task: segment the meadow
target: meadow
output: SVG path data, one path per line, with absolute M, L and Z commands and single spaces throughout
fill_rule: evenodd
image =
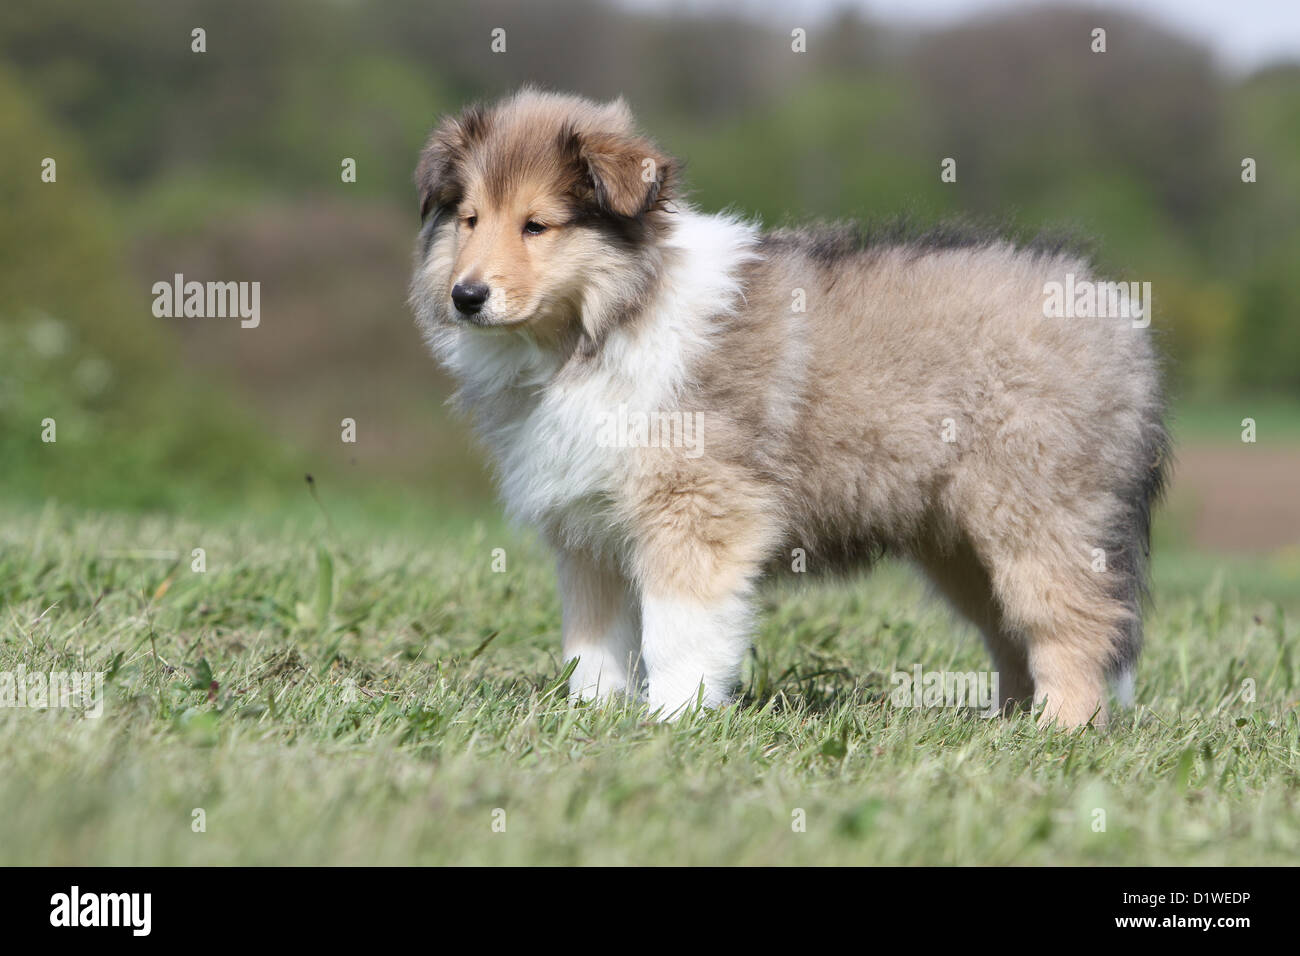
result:
M 96 512 L 49 503 L 43 508 L 7 508 L 0 523 L 0 671 L 104 671 L 103 716 L 84 717 L 75 709 L 0 709 L 0 864 L 1289 864 L 1300 854 L 1300 663 L 1296 659 L 1296 567 L 1280 559 L 1231 560 L 1162 549 L 1155 554 L 1156 592 L 1135 705 L 1103 732 L 1042 731 L 1028 714 L 987 720 L 964 709 L 899 707 L 890 702 L 890 674 L 911 669 L 977 671 L 989 667 L 977 638 L 928 599 L 908 569 L 887 564 L 860 581 L 774 585 L 765 591 L 759 634 L 737 703 L 664 726 L 633 705 L 573 705 L 566 697 L 552 568 L 539 544 L 500 525 L 491 511 L 398 525 L 301 509 L 276 517 L 193 520 Z

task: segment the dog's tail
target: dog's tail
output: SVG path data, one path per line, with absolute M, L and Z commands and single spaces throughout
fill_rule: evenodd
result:
M 1132 706 L 1134 694 L 1134 672 L 1143 642 L 1142 611 L 1150 600 L 1148 580 L 1152 512 L 1164 495 L 1172 462 L 1172 442 L 1164 424 L 1162 410 L 1155 410 L 1144 423 L 1140 462 L 1125 496 L 1125 511 L 1121 523 L 1115 572 L 1121 599 L 1130 612 L 1125 628 L 1116 644 L 1109 676 L 1115 693 L 1122 706 Z

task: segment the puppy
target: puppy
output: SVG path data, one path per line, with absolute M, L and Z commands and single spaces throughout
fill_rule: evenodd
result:
M 415 172 L 423 219 L 409 301 L 434 353 L 459 382 L 457 396 L 490 452 L 509 514 L 538 528 L 557 557 L 565 661 L 576 660 L 570 691 L 580 699 L 637 694 L 663 719 L 728 701 L 749 645 L 755 583 L 775 566 L 839 572 L 885 551 L 913 561 L 984 637 L 998 671 L 1002 706 L 1033 702 L 1044 721 L 1070 727 L 1107 720 L 1107 678 L 1128 688 L 1139 647 L 1150 510 L 1162 489 L 1167 447 L 1158 363 L 1146 326 L 1127 317 L 1052 318 L 1048 289 L 1092 283 L 1090 264 L 1064 249 L 947 229 L 911 238 L 836 227 L 765 232 L 733 216 L 703 214 L 679 197 L 675 161 L 637 131 L 626 106 L 527 89 L 491 107 L 470 107 L 434 130 Z

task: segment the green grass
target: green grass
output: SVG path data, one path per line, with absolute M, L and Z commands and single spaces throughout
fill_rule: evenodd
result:
M 1175 439 L 1175 449 L 1184 442 L 1207 442 L 1213 444 L 1240 444 L 1244 419 L 1251 418 L 1256 422 L 1256 441 L 1265 445 L 1283 444 L 1293 446 L 1300 442 L 1300 397 L 1275 393 L 1274 395 L 1225 397 L 1218 399 L 1205 397 L 1189 398 L 1176 403 L 1170 416 L 1170 423 Z
M 285 526 L 104 516 L 52 507 L 0 514 L 0 669 L 109 671 L 103 717 L 89 720 L 67 710 L 0 710 L 0 864 L 643 863 L 1284 864 L 1300 856 L 1300 663 L 1296 659 L 1296 569 L 1157 555 L 1157 599 L 1139 683 L 1139 702 L 1105 733 L 1040 731 L 1029 716 L 985 721 L 953 709 L 898 709 L 887 700 L 893 670 L 977 670 L 988 666 L 978 642 L 931 603 L 905 570 L 888 566 L 859 583 L 768 590 L 742 703 L 669 726 L 649 722 L 635 708 L 570 706 L 563 690 L 552 570 L 541 548 L 490 523 L 382 532 L 345 520 L 337 534 L 300 518 Z M 193 547 L 206 548 L 207 572 L 189 570 Z M 177 559 L 123 555 L 131 549 L 177 551 Z M 506 573 L 490 570 L 497 547 L 507 549 Z M 795 809 L 806 814 L 806 832 L 792 832 Z M 191 829 L 197 807 L 207 816 L 204 833 Z M 492 830 L 496 809 L 505 810 L 505 833 Z M 1241 698 L 1247 678 L 1255 681 L 1254 702 Z

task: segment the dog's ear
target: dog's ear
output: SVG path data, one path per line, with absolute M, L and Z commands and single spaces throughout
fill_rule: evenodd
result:
M 415 174 L 415 180 L 420 200 L 420 214 L 422 222 L 432 212 L 459 199 L 462 188 L 462 170 L 470 149 L 484 137 L 487 127 L 487 117 L 482 107 L 473 104 L 458 115 L 445 119 L 432 133 L 421 154 Z
M 648 139 L 629 132 L 596 130 L 580 132 L 570 129 L 563 134 L 566 149 L 578 162 L 583 184 L 595 206 L 602 212 L 624 219 L 635 219 L 672 198 L 676 162 Z

